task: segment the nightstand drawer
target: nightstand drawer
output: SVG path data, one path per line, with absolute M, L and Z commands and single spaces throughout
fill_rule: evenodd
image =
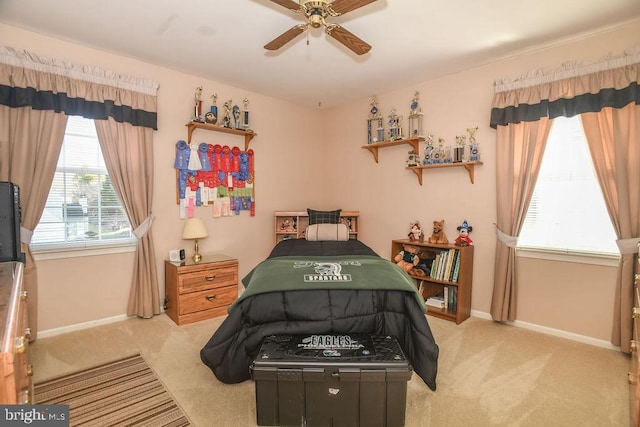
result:
M 178 278 L 178 290 L 180 294 L 202 291 L 208 289 L 229 286 L 237 283 L 237 268 L 233 267 L 226 267 L 224 268 L 216 268 L 189 273 L 181 274 Z
M 222 254 L 204 255 L 201 262 L 197 263 L 187 260 L 180 263 L 165 261 L 165 312 L 176 324 L 181 325 L 225 315 L 229 306 L 237 299 L 238 289 L 238 260 Z
M 229 286 L 227 287 L 217 288 L 196 292 L 190 293 L 181 297 L 180 304 L 179 314 L 183 315 L 211 309 L 224 306 L 228 306 L 234 302 L 237 298 L 237 286 Z

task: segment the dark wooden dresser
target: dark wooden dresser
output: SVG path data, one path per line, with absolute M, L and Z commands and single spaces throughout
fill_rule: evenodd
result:
M 2 333 L 0 360 L 1 381 L 0 392 L 0 404 L 23 404 L 32 403 L 33 394 L 32 377 L 32 368 L 29 361 L 29 342 L 30 332 L 27 322 L 27 294 L 23 287 L 23 264 L 19 262 L 2 262 L 0 266 L 0 317 Z

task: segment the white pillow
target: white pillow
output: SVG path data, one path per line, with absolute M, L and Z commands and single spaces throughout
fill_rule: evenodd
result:
M 338 224 L 315 224 L 307 226 L 305 234 L 306 240 L 311 241 L 345 241 L 349 240 L 349 232 L 347 226 L 344 224 L 340 223 Z

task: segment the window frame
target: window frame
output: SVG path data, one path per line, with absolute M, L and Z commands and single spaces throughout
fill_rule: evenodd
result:
M 515 248 L 517 257 L 524 258 L 540 259 L 565 262 L 595 265 L 614 266 L 618 266 L 621 257 L 619 253 L 608 252 L 608 251 L 583 250 L 575 248 L 567 248 L 540 246 L 534 244 L 528 245 L 524 245 L 518 242 Z M 582 121 L 579 114 L 574 118 L 582 125 Z M 558 125 L 556 121 L 552 126 Z
M 132 228 L 130 237 L 106 240 L 83 240 L 75 242 L 66 241 L 64 242 L 52 242 L 30 243 L 30 250 L 36 260 L 55 259 L 120 253 L 135 252 L 138 238 L 133 233 L 133 228 L 127 218 L 127 220 Z M 109 177 L 108 170 L 94 167 L 82 168 L 72 165 L 64 165 L 60 167 L 57 164 L 55 173 L 73 174 L 82 173 L 88 173 L 96 175 Z M 83 118 L 83 120 L 91 121 L 95 123 L 95 120 Z M 100 141 L 96 138 L 100 151 Z M 76 136 L 87 137 L 87 135 L 74 135 Z M 59 156 L 63 155 L 62 149 Z M 119 207 L 123 208 L 121 202 Z M 65 129 L 65 139 L 67 135 Z

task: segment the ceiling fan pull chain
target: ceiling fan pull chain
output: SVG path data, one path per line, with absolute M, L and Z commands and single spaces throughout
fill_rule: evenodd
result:
M 307 39 L 306 41 L 307 47 L 310 43 L 309 42 L 309 31 L 307 31 L 306 35 Z

